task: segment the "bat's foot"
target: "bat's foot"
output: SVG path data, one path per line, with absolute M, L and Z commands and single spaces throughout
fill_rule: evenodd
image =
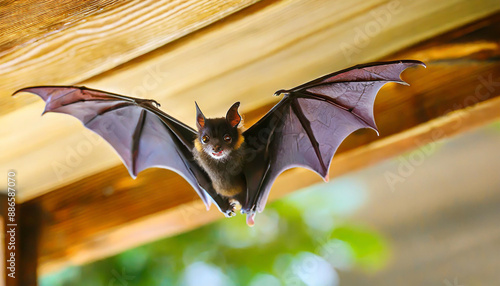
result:
M 230 217 L 235 216 L 237 211 L 240 211 L 242 206 L 239 202 L 239 201 L 233 198 L 229 199 L 229 208 L 228 208 L 223 212 L 226 217 Z
M 215 200 L 216 204 L 219 208 L 220 212 L 224 214 L 226 218 L 227 217 L 231 217 L 236 215 L 236 213 L 234 209 L 234 204 L 229 200 L 228 199 L 217 195 L 214 200 Z
M 232 207 L 233 211 L 235 211 L 236 212 L 241 210 L 242 206 L 239 201 L 233 198 L 229 200 L 229 202 Z
M 235 211 L 232 209 L 228 209 L 224 211 L 223 214 L 227 217 L 231 217 L 236 215 Z

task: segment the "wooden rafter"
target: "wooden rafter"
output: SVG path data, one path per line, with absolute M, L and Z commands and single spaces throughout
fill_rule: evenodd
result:
M 410 87 L 393 84 L 383 88 L 376 103 L 375 112 L 381 135 L 380 139 L 370 130 L 359 131 L 350 136 L 343 144 L 332 164 L 330 177 L 334 177 L 369 165 L 421 146 L 425 142 L 436 141 L 500 119 L 500 101 L 497 97 L 500 93 L 500 87 L 486 84 L 500 80 L 500 64 L 495 61 L 488 62 L 483 58 L 494 58 L 500 53 L 500 48 L 476 50 L 472 53 L 448 58 L 446 62 L 432 55 L 445 48 L 470 42 L 483 34 L 489 35 L 500 27 L 500 16 L 495 16 L 474 24 L 466 33 L 453 32 L 391 56 L 399 58 L 414 58 L 414 54 L 425 55 L 429 67 L 409 70 L 403 75 L 404 79 L 411 83 Z M 43 271 L 49 271 L 67 263 L 84 263 L 148 241 L 190 229 L 222 217 L 214 208 L 207 213 L 198 197 L 181 177 L 169 171 L 156 169 L 145 170 L 135 181 L 131 179 L 124 167 L 118 166 L 96 176 L 79 181 L 32 200 L 28 203 L 40 204 L 51 219 L 45 221 L 40 260 Z M 294 169 L 279 177 L 271 194 L 271 201 L 297 189 L 320 181 L 319 177 L 306 170 Z M 248 125 L 268 111 L 269 105 L 244 114 Z M 492 39 L 483 38 L 482 42 L 493 43 Z
M 147 95 L 160 101 L 168 112 L 189 123 L 194 113 L 191 101 L 197 99 L 209 116 L 219 114 L 235 101 L 244 98 L 243 108 L 246 124 L 251 125 L 276 103 L 270 95 L 276 89 L 290 87 L 319 75 L 357 63 L 383 59 L 418 59 L 428 63 L 428 68 L 410 69 L 402 76 L 412 87 L 393 84 L 383 87 L 376 102 L 375 112 L 381 138 L 369 130 L 361 130 L 350 136 L 340 148 L 332 164 L 330 177 L 334 177 L 418 147 L 420 142 L 445 138 L 499 119 L 500 71 L 498 34 L 500 30 L 500 14 L 485 17 L 500 10 L 498 1 L 360 1 L 262 1 L 197 32 L 192 32 L 256 1 L 232 1 L 230 9 L 220 12 L 215 5 L 202 24 L 191 26 L 180 18 L 184 31 L 162 34 L 168 41 L 152 38 L 144 39 L 155 43 L 130 53 L 92 54 L 92 61 L 98 68 L 90 68 L 81 74 L 57 72 L 62 62 L 57 59 L 46 61 L 47 74 L 55 80 L 49 83 L 70 84 L 77 82 L 96 88 L 132 95 Z M 82 129 L 78 121 L 55 115 L 38 118 L 44 105 L 33 97 L 23 96 L 13 101 L 8 95 L 17 87 L 46 83 L 36 69 L 21 70 L 12 54 L 36 48 L 37 44 L 18 45 L 12 40 L 0 44 L 13 51 L 0 57 L 0 63 L 16 70 L 0 80 L 4 94 L 0 94 L 0 122 L 2 137 L 0 147 L 11 152 L 0 154 L 0 169 L 18 167 L 23 208 L 41 210 L 41 231 L 38 263 L 42 274 L 69 264 L 81 264 L 114 254 L 134 246 L 196 227 L 222 217 L 214 208 L 208 212 L 187 183 L 179 176 L 166 170 L 149 169 L 133 181 L 111 148 Z M 270 198 L 275 199 L 293 191 L 320 181 L 319 177 L 309 171 L 296 169 L 287 172 L 278 178 Z M 124 11 L 126 6 L 111 6 L 86 18 L 90 25 L 103 21 L 109 24 Z M 72 37 L 69 31 L 83 27 L 76 23 L 49 37 L 38 40 L 57 47 L 58 36 Z M 75 161 L 71 157 L 82 143 L 92 146 L 92 152 Z M 54 170 L 54 162 L 65 163 L 72 169 L 59 178 Z M 380 32 L 367 37 L 366 26 L 380 24 Z M 187 33 L 191 34 L 153 51 L 149 51 Z M 484 19 L 442 35 L 441 33 L 479 19 Z M 87 49 L 76 36 L 75 50 Z M 111 37 L 110 42 L 104 40 L 95 48 L 104 47 L 116 39 Z M 154 17 L 139 9 L 136 16 Z M 360 43 L 358 33 L 364 33 L 367 41 Z M 85 62 L 75 54 L 80 65 L 85 66 Z M 427 42 L 406 48 L 430 37 Z M 381 22 L 380 16 L 389 17 L 387 22 Z M 102 37 L 115 30 L 96 35 Z M 38 64 L 35 56 L 32 63 Z
M 244 113 L 276 101 L 271 95 L 277 89 L 295 86 L 317 76 L 359 63 L 373 61 L 408 46 L 473 20 L 482 18 L 500 9 L 500 3 L 495 0 L 473 2 L 464 0 L 444 1 L 391 1 L 385 0 L 317 1 L 262 1 L 217 23 L 79 84 L 128 95 L 154 98 L 162 104 L 164 110 L 184 122 L 193 123 L 193 101 L 197 101 L 208 116 L 222 115 L 233 102 L 241 100 Z M 13 99 L 9 97 L 8 102 L 20 102 L 21 108 L 15 108 L 0 116 L 3 137 L 0 148 L 10 151 L 0 154 L 0 171 L 15 167 L 23 171 L 18 175 L 25 182 L 19 196 L 20 201 L 32 198 L 57 187 L 103 171 L 122 163 L 107 144 L 87 138 L 92 133 L 84 131 L 79 121 L 57 114 L 49 114 L 40 119 L 43 103 L 34 96 L 21 95 Z M 40 84 L 36 75 L 26 75 L 18 86 L 0 88 L 13 92 L 16 87 Z M 86 149 L 89 143 L 91 151 L 80 156 L 74 154 L 78 148 Z M 43 82 L 43 84 L 74 83 L 71 78 L 55 82 Z M 378 33 L 372 33 L 366 30 L 373 26 Z M 60 63 L 54 62 L 46 65 L 60 67 Z M 1 76 L 2 80 L 10 81 L 9 77 Z M 24 99 L 34 103 L 26 105 Z M 99 57 L 104 63 L 107 57 Z M 29 164 L 35 160 L 40 164 Z

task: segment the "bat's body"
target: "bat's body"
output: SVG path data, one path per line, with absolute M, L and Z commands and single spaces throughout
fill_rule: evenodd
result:
M 60 86 L 49 86 L 31 87 L 18 90 L 38 94 L 46 103 L 45 112 L 51 111 L 70 114 L 78 118 L 88 128 L 100 135 L 114 147 L 133 177 L 146 168 L 159 167 L 176 171 L 190 183 L 208 208 L 212 200 L 226 216 L 232 216 L 238 209 L 247 214 L 247 223 L 252 226 L 255 213 L 263 211 L 271 187 L 277 176 L 286 170 L 295 167 L 303 167 L 313 170 L 326 180 L 331 160 L 340 143 L 351 133 L 361 128 L 376 129 L 373 113 L 373 104 L 378 90 L 387 82 L 405 83 L 398 77 L 407 67 L 424 64 L 418 61 L 394 61 L 359 65 L 324 76 L 289 90 L 279 90 L 275 95 L 282 95 L 283 99 L 255 124 L 243 132 L 241 126 L 241 118 L 237 110 L 240 103 L 235 103 L 228 111 L 225 118 L 206 119 L 198 107 L 196 121 L 197 131 L 161 111 L 155 101 L 140 99 L 82 87 Z
M 240 124 L 241 118 L 237 111 L 239 103 L 235 103 L 229 110 L 226 118 L 206 119 L 197 105 L 197 119 L 198 135 L 194 142 L 193 155 L 195 159 L 208 175 L 211 180 L 214 190 L 221 196 L 227 199 L 234 205 L 240 205 L 244 202 L 246 193 L 246 181 L 243 172 L 245 157 L 246 146 Z
M 231 151 L 231 154 L 227 155 L 227 160 L 224 161 L 212 158 L 211 156 L 202 150 L 198 149 L 193 149 L 193 156 L 206 172 L 212 181 L 212 185 L 217 193 L 222 196 L 230 198 L 242 193 L 246 190 L 246 183 L 244 175 L 242 172 L 242 167 L 245 161 L 244 147 L 243 146 L 239 148 Z

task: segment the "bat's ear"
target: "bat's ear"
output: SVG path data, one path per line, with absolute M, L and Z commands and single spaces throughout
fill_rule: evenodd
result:
M 241 121 L 241 117 L 238 112 L 238 108 L 240 104 L 240 102 L 237 102 L 231 106 L 226 115 L 226 119 L 232 127 L 236 127 L 240 122 Z
M 200 129 L 204 128 L 206 119 L 205 120 L 205 116 L 204 116 L 196 102 L 195 102 L 197 114 L 196 117 L 196 124 L 198 129 L 200 130 Z

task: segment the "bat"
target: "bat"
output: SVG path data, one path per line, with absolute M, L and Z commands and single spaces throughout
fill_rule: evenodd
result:
M 240 103 L 236 103 L 230 107 L 225 117 L 217 118 L 206 118 L 196 103 L 196 130 L 181 122 L 159 109 L 159 105 L 155 100 L 135 98 L 85 87 L 67 86 L 40 86 L 23 88 L 13 93 L 28 92 L 40 96 L 46 103 L 44 112 L 56 112 L 69 114 L 77 118 L 88 128 L 101 136 L 114 147 L 133 178 L 144 169 L 153 167 L 169 169 L 178 173 L 192 186 L 208 209 L 212 201 L 225 216 L 230 217 L 237 211 L 247 215 L 247 224 L 253 227 L 255 214 L 263 211 L 272 185 L 279 174 L 290 168 L 301 167 L 314 171 L 327 181 L 330 163 L 337 148 L 348 135 L 361 128 L 370 128 L 378 133 L 373 114 L 374 100 L 380 88 L 388 82 L 406 83 L 399 76 L 406 68 L 418 65 L 426 66 L 422 62 L 413 60 L 381 62 L 359 65 L 326 75 L 288 90 L 278 90 L 274 95 L 283 96 L 281 100 L 255 124 L 244 130 L 238 110 Z

